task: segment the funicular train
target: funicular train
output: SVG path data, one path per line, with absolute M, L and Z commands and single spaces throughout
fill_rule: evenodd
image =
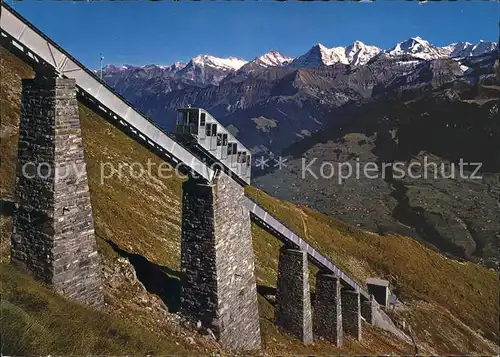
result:
M 251 152 L 244 146 L 222 125 L 204 109 L 187 107 L 189 108 L 181 108 L 177 110 L 176 133 L 179 138 L 186 143 L 191 145 L 195 144 L 198 148 L 207 153 L 220 162 L 240 179 L 249 184 L 251 177 Z

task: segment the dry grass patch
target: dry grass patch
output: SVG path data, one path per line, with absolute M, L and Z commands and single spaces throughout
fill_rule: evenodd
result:
M 0 333 L 3 355 L 97 355 L 155 355 L 184 354 L 192 348 L 180 340 L 173 340 L 167 336 L 162 337 L 132 324 L 125 324 L 109 314 L 69 301 L 55 294 L 48 288 L 36 282 L 26 274 L 10 265 L 1 264 L 0 269 L 0 275 L 2 299 L 0 303 Z M 196 353 L 201 352 L 190 350 Z

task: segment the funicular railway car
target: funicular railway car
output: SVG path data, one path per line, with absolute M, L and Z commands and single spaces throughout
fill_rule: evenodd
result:
M 220 161 L 224 166 L 239 177 L 240 179 L 249 184 L 251 177 L 251 152 L 237 140 L 230 132 L 205 110 L 200 108 L 178 108 L 176 127 L 176 134 L 186 141 L 197 146 L 210 155 L 215 159 Z

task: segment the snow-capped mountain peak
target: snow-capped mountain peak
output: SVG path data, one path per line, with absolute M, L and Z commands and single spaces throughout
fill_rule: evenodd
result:
M 356 40 L 352 45 L 346 47 L 345 52 L 346 59 L 349 64 L 357 66 L 358 65 L 364 65 L 372 58 L 376 55 L 381 52 L 381 49 L 375 46 L 369 46 L 360 41 Z
M 474 56 L 480 55 L 485 53 L 488 52 L 498 51 L 498 43 L 480 40 L 477 44 L 473 45 L 472 46 L 471 55 Z
M 427 41 L 418 36 L 398 43 L 394 47 L 386 52 L 390 55 L 396 56 L 405 55 L 410 55 L 416 58 L 427 60 L 440 58 L 446 56 L 446 53 L 441 49 L 433 45 Z
M 460 41 L 462 42 L 453 43 L 447 46 L 441 48 L 443 49 L 443 50 L 448 56 L 453 57 L 461 57 L 461 54 L 464 54 L 467 50 L 472 44 L 468 42 L 464 42 Z
M 129 70 L 134 68 L 138 68 L 136 66 L 128 65 L 116 65 L 110 64 L 103 67 L 103 71 L 106 73 L 114 73 Z
M 217 85 L 229 74 L 235 72 L 247 63 L 247 61 L 243 59 L 235 57 L 221 58 L 210 55 L 199 55 L 199 56 L 192 58 L 187 65 L 176 73 L 176 77 L 181 78 L 185 81 L 198 86 Z
M 115 65 L 111 64 L 107 65 L 103 68 L 103 72 L 107 74 L 114 73 L 124 72 L 134 70 L 152 71 L 159 70 L 163 72 L 169 72 L 174 73 L 180 70 L 186 66 L 186 63 L 180 62 L 175 62 L 174 64 L 168 65 L 162 65 L 150 64 L 141 66 L 129 65 Z
M 342 47 L 327 48 L 327 47 L 320 43 L 319 43 L 314 46 L 311 49 L 306 55 L 310 54 L 309 57 L 315 57 L 319 58 L 322 64 L 327 65 L 332 65 L 337 62 L 344 62 L 344 48 Z
M 418 44 L 407 46 L 405 49 L 404 45 L 396 48 L 399 45 L 403 44 L 407 45 L 409 40 L 400 43 L 388 52 L 394 54 L 402 54 L 404 53 L 413 55 L 415 57 L 419 57 L 426 60 L 444 57 L 461 58 L 472 56 L 478 56 L 488 52 L 492 52 L 498 49 L 498 43 L 485 41 L 481 40 L 475 44 L 463 41 L 458 42 L 442 47 L 436 47 L 419 38 L 415 38 L 419 40 Z
M 343 47 L 339 47 L 327 48 L 323 46 L 322 46 L 321 50 L 323 54 L 323 59 L 326 65 L 332 65 L 339 62 L 341 63 L 348 64 L 348 62 L 345 55 L 345 48 Z
M 324 65 L 332 65 L 336 63 L 340 63 L 352 65 L 362 65 L 368 62 L 373 57 L 381 51 L 378 47 L 366 45 L 360 41 L 355 41 L 353 44 L 347 47 L 337 47 L 329 48 L 320 43 L 315 45 L 304 55 L 300 56 L 291 63 L 291 66 L 298 67 L 316 67 Z
M 226 70 L 236 71 L 248 62 L 245 60 L 237 57 L 221 58 L 209 55 L 199 55 L 191 60 L 190 63 L 194 65 L 205 66 L 213 67 L 217 69 Z
M 319 43 L 315 44 L 312 48 L 316 48 L 323 52 L 327 53 L 329 50 L 329 48 L 328 48 L 321 43 Z
M 297 58 L 291 62 L 290 66 L 297 67 L 317 67 L 327 65 L 327 66 L 332 65 L 338 62 L 344 62 L 345 60 L 343 50 L 345 49 L 341 47 L 333 48 L 328 48 L 322 44 L 318 43 L 311 48 L 307 53 Z
M 281 66 L 287 63 L 292 61 L 294 59 L 291 57 L 283 56 L 280 52 L 273 50 L 270 51 L 260 56 L 255 58 L 252 62 L 256 63 L 264 67 L 277 66 Z
M 255 71 L 259 71 L 271 67 L 281 67 L 289 64 L 294 58 L 284 56 L 279 52 L 275 50 L 272 50 L 264 54 L 255 58 L 240 68 L 238 72 L 248 74 Z

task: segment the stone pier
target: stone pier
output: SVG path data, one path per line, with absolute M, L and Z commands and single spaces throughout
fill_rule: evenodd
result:
M 375 300 L 374 296 L 370 294 L 370 298 L 371 299 L 362 301 L 361 306 L 361 314 L 364 319 L 370 324 L 373 324 L 374 312 L 374 310 L 378 307 L 378 303 Z
M 276 303 L 276 314 L 275 319 L 278 326 L 285 331 L 290 333 L 297 337 L 306 345 L 312 343 L 313 339 L 312 328 L 312 317 L 309 282 L 309 275 L 307 257 L 307 253 L 301 250 L 289 249 L 281 247 L 278 268 Z
M 316 276 L 316 292 L 313 317 L 313 329 L 315 338 L 320 337 L 335 344 L 339 347 L 343 345 L 342 311 L 341 304 L 341 286 L 339 278 L 331 274 L 319 272 Z
M 361 317 L 360 298 L 360 293 L 346 288 L 342 288 L 341 291 L 342 320 L 344 333 L 358 340 L 361 340 Z
M 200 321 L 205 328 L 211 329 L 226 348 L 247 350 L 260 348 L 261 342 L 256 284 L 254 272 L 254 257 L 251 233 L 251 225 L 249 213 L 242 203 L 244 199 L 244 188 L 222 172 L 214 185 L 190 177 L 183 186 L 181 259 L 182 284 L 180 306 L 181 313 L 194 321 Z
M 27 79 L 22 81 L 22 110 L 20 123 L 18 153 L 17 180 L 11 251 L 11 259 L 13 264 L 23 267 L 37 279 L 53 286 L 56 291 L 73 300 L 93 306 L 103 306 L 103 296 L 100 272 L 101 267 L 96 245 L 91 205 L 80 125 L 75 80 L 40 76 L 34 79 Z

